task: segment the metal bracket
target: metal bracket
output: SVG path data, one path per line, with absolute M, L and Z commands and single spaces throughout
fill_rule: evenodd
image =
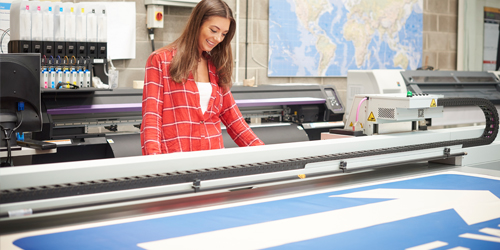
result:
M 445 148 L 444 150 L 444 154 L 446 157 L 450 157 L 451 153 L 451 149 L 449 148 Z
M 343 161 L 341 161 L 339 165 L 340 165 L 339 168 L 340 169 L 341 169 L 344 174 L 345 172 L 345 171 L 347 168 L 347 162 Z
M 195 193 L 199 191 L 200 191 L 201 185 L 201 181 L 200 179 L 196 179 L 193 181 L 192 188 L 193 188 Z

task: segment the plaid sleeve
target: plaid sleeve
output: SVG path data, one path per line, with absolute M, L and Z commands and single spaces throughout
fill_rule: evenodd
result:
M 238 108 L 230 91 L 228 91 L 223 94 L 223 106 L 220 115 L 221 120 L 226 127 L 228 133 L 237 145 L 241 147 L 246 146 L 251 146 L 264 145 L 264 143 L 258 138 L 245 121 L 239 109 Z
M 161 136 L 162 120 L 163 100 L 162 67 L 162 62 L 161 57 L 157 54 L 153 53 L 147 60 L 145 77 L 144 82 L 142 109 L 141 142 L 142 151 L 143 155 L 148 155 L 161 154 L 162 152 Z

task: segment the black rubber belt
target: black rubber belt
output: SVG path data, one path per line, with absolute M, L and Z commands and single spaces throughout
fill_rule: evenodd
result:
M 283 171 L 304 168 L 306 164 L 310 163 L 354 158 L 377 155 L 419 150 L 431 148 L 446 147 L 456 145 L 463 145 L 464 148 L 476 146 L 487 145 L 493 142 L 498 134 L 499 120 L 498 113 L 494 105 L 489 101 L 485 99 L 475 98 L 443 98 L 438 100 L 438 106 L 450 107 L 455 106 L 479 106 L 485 114 L 486 124 L 483 134 L 477 138 L 439 142 L 397 147 L 325 155 L 310 157 L 304 157 L 275 161 L 231 166 L 176 172 L 108 179 L 104 179 L 91 181 L 72 183 L 67 183 L 56 185 L 41 186 L 18 189 L 2 190 L 0 194 L 0 204 L 25 201 L 90 194 L 122 190 L 174 184 L 223 178 Z

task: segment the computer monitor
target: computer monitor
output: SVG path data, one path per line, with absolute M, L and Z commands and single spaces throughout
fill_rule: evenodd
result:
M 21 53 L 19 54 L 0 54 L 0 135 L 0 150 L 5 151 L 8 145 L 6 140 L 5 131 L 11 134 L 9 146 L 16 147 L 16 132 L 32 132 L 41 131 L 42 126 L 41 105 L 40 70 L 40 54 L 36 53 Z M 19 103 L 24 103 L 24 110 L 18 107 Z M 12 132 L 13 128 L 16 131 Z

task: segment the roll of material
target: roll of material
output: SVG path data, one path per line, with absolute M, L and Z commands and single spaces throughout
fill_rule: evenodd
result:
M 144 85 L 144 81 L 143 81 L 135 80 L 137 81 L 133 81 L 133 88 L 136 89 L 143 89 Z

